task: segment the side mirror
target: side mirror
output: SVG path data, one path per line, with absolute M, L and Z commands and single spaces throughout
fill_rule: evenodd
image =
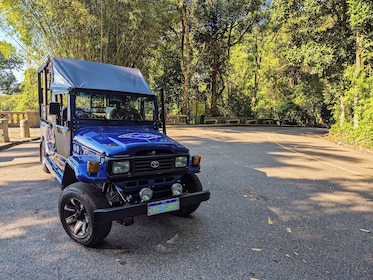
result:
M 54 115 L 59 115 L 60 113 L 60 103 L 56 102 L 51 102 L 49 105 L 49 114 Z

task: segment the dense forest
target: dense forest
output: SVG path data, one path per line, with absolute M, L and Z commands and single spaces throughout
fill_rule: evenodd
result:
M 193 102 L 205 102 L 207 116 L 217 116 L 271 118 L 289 120 L 300 125 L 330 127 L 331 134 L 346 143 L 366 148 L 373 148 L 373 12 L 373 1 L 366 0 L 178 0 L 0 0 L 0 28 L 6 34 L 16 39 L 21 47 L 13 46 L 6 42 L 0 42 L 0 64 L 1 110 L 36 110 L 36 69 L 50 56 L 67 57 L 139 68 L 153 89 L 160 87 L 165 88 L 169 114 L 184 114 L 190 116 Z M 23 65 L 35 65 L 27 68 L 22 84 L 17 84 L 12 71 Z

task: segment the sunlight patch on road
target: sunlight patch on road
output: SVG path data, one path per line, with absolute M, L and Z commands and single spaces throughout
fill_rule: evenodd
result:
M 318 193 L 312 196 L 311 200 L 315 201 L 322 207 L 329 209 L 333 209 L 336 207 L 343 207 L 344 210 L 348 209 L 349 210 L 361 212 L 371 212 L 373 207 L 373 202 L 368 201 L 360 194 L 347 191 L 337 191 L 330 193 Z
M 301 155 L 315 161 L 317 161 L 324 164 L 352 174 L 367 178 L 373 178 L 373 175 L 366 174 L 352 170 L 353 169 L 346 168 L 339 165 L 334 164 L 319 158 L 315 157 L 316 156 L 311 156 L 305 153 L 300 152 L 293 148 L 287 147 L 277 142 L 271 138 L 271 135 L 268 135 L 268 139 L 273 143 L 279 146 L 284 149 L 293 153 Z
M 10 224 L 2 223 L 0 223 L 0 239 L 8 239 L 17 237 L 22 236 L 27 234 L 28 230 L 31 230 L 36 227 L 44 226 L 47 224 L 52 224 L 58 223 L 58 219 L 56 217 L 52 218 L 42 219 L 36 219 L 36 217 L 26 217 L 15 221 Z

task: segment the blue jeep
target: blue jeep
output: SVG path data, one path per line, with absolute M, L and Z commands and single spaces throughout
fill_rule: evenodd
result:
M 58 204 L 60 220 L 64 229 L 73 240 L 85 246 L 94 246 L 108 235 L 115 220 L 125 225 L 132 225 L 134 216 L 143 215 L 150 216 L 169 212 L 181 216 L 187 216 L 196 210 L 202 201 L 208 200 L 210 196 L 209 191 L 204 191 L 196 173 L 200 172 L 200 156 L 190 156 L 188 149 L 166 135 L 165 116 L 158 108 L 158 99 L 152 92 L 138 69 L 71 59 L 51 57 L 38 71 L 38 90 L 41 134 L 40 157 L 44 171 L 52 173 L 62 189 Z M 161 91 L 161 107 L 164 113 L 163 96 Z

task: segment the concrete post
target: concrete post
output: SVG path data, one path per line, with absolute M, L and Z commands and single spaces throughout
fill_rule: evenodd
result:
M 21 137 L 22 138 L 29 138 L 30 136 L 30 131 L 29 124 L 28 120 L 23 119 L 23 120 L 20 121 Z
M 5 119 L 0 119 L 0 143 L 10 142 L 8 134 L 8 119 L 3 118 Z

